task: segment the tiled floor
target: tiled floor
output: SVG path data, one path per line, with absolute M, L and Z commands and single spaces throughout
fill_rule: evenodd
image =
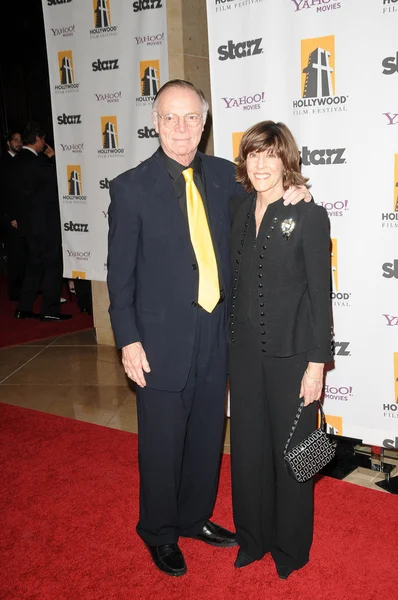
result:
M 97 346 L 94 329 L 12 347 L 0 349 L 0 401 L 9 404 L 29 408 L 131 432 L 137 432 L 136 403 L 134 389 L 126 377 L 115 347 Z M 384 492 L 375 483 L 384 479 L 384 475 L 376 471 L 360 468 L 346 477 L 346 481 Z M 396 452 L 387 452 L 386 461 L 398 466 L 398 456 Z M 229 453 L 229 421 L 226 430 L 224 451 Z M 361 446 L 358 450 L 366 453 L 369 449 Z M 391 476 L 398 474 L 396 467 Z

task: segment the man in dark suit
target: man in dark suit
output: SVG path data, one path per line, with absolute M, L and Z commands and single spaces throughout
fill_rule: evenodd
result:
M 226 327 L 231 279 L 229 263 L 229 224 L 228 201 L 239 189 L 235 180 L 233 163 L 197 152 L 207 113 L 208 105 L 202 93 L 187 81 L 173 80 L 164 85 L 157 94 L 153 107 L 154 126 L 160 137 L 161 148 L 147 160 L 113 180 L 110 187 L 108 275 L 111 320 L 118 348 L 122 348 L 122 360 L 127 375 L 137 383 L 137 401 L 139 434 L 140 514 L 137 531 L 147 546 L 156 566 L 169 575 L 179 576 L 187 572 L 184 558 L 178 546 L 178 537 L 191 537 L 215 546 L 224 547 L 236 545 L 235 535 L 210 521 L 216 494 L 225 412 L 226 380 Z M 294 200 L 310 197 L 306 187 L 291 191 Z
M 68 319 L 71 315 L 60 314 L 60 301 L 63 270 L 61 232 L 56 172 L 54 161 L 55 152 L 45 143 L 45 134 L 38 123 L 30 122 L 23 133 L 23 148 L 15 159 L 16 188 L 20 218 L 20 227 L 26 236 L 29 250 L 29 257 L 18 305 L 15 314 L 15 318 L 39 318 L 43 321 L 53 322 Z M 42 291 L 42 301 L 40 315 L 33 313 L 33 305 L 40 286 Z
M 8 293 L 10 300 L 17 300 L 20 294 L 27 258 L 27 251 L 26 240 L 18 226 L 19 217 L 17 213 L 17 205 L 15 191 L 15 181 L 13 176 L 15 164 L 14 161 L 15 156 L 22 150 L 22 143 L 21 134 L 17 131 L 12 130 L 8 133 L 5 139 L 6 150 L 0 160 L 1 202 L 0 230 L 5 247 Z

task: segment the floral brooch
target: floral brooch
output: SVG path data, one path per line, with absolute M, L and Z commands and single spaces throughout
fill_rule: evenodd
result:
M 294 220 L 290 218 L 291 219 L 286 219 L 281 223 L 281 227 L 282 233 L 286 240 L 288 240 L 291 234 L 295 227 L 295 222 Z

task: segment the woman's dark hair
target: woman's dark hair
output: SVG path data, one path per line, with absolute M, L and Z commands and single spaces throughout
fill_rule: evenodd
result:
M 300 154 L 296 143 L 292 134 L 286 125 L 282 123 L 276 123 L 272 121 L 262 121 L 248 129 L 244 134 L 241 140 L 237 164 L 236 179 L 249 192 L 254 189 L 247 173 L 247 167 L 246 163 L 248 154 L 252 152 L 261 152 L 266 151 L 280 158 L 283 164 L 284 169 L 283 174 L 283 186 L 285 190 L 292 185 L 305 185 L 308 179 L 301 174 L 300 167 Z

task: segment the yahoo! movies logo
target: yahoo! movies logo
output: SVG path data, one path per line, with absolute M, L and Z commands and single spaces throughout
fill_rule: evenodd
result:
M 333 202 L 321 202 L 317 204 L 324 207 L 327 211 L 329 217 L 340 217 L 344 216 L 349 209 L 348 200 L 341 200 Z
M 89 251 L 72 250 L 66 249 L 66 256 L 70 259 L 72 259 L 80 261 L 88 261 L 91 257 L 91 252 Z M 85 272 L 79 271 L 73 271 L 76 273 L 83 273 Z M 80 278 L 85 279 L 85 275 L 84 277 L 80 277 Z
M 82 153 L 84 149 L 84 144 L 85 143 L 82 142 L 78 143 L 64 144 L 60 143 L 60 146 L 62 150 L 62 152 L 71 152 L 77 154 L 82 154 Z
M 102 148 L 97 152 L 100 157 L 123 157 L 124 149 L 119 147 L 117 116 L 103 116 L 101 119 Z
M 67 194 L 63 196 L 63 201 L 68 204 L 75 203 L 85 203 L 88 197 L 83 195 L 82 178 L 81 165 L 67 165 L 66 170 L 66 174 Z
M 386 118 L 386 125 L 398 125 L 398 113 L 382 113 Z
M 136 104 L 139 106 L 151 104 L 160 88 L 160 69 L 159 60 L 150 60 L 148 61 L 140 61 L 140 93 L 141 95 L 136 98 Z
M 340 258 L 339 255 L 338 242 L 337 238 L 331 238 L 331 260 L 332 282 L 332 289 L 331 296 L 333 303 L 333 307 L 345 308 L 350 306 L 350 301 L 351 293 L 344 291 L 340 290 L 339 271 L 339 262 Z
M 256 110 L 260 109 L 262 104 L 265 103 L 265 92 L 258 92 L 251 95 L 245 95 L 238 97 L 222 97 L 225 109 L 232 109 L 237 108 L 244 111 Z
M 75 92 L 79 90 L 79 83 L 75 83 L 75 78 L 73 58 L 71 50 L 66 50 L 58 52 L 58 62 L 59 78 L 60 84 L 55 86 L 55 93 Z
M 315 8 L 317 12 L 323 12 L 332 11 L 341 8 L 341 1 L 337 2 L 334 0 L 291 0 L 295 8 L 295 12 Z
M 141 36 L 135 36 L 135 40 L 137 45 L 141 45 L 143 44 L 147 46 L 158 46 L 163 44 L 164 40 L 164 33 L 159 33 L 157 34 Z
M 382 315 L 385 319 L 385 325 L 389 327 L 393 327 L 398 326 L 398 313 L 396 316 L 388 314 L 384 314 Z
M 353 386 L 335 386 L 325 385 L 324 390 L 325 395 L 325 399 L 337 401 L 342 402 L 346 402 L 353 399 Z
M 118 103 L 122 98 L 122 91 L 120 90 L 121 91 L 112 92 L 108 92 L 104 91 L 103 93 L 95 93 L 95 98 L 97 102 L 114 103 Z
M 54 37 L 62 36 L 63 37 L 71 37 L 74 35 L 75 31 L 75 26 L 73 23 L 73 25 L 61 27 L 59 28 L 51 28 L 51 31 Z
M 344 95 L 336 95 L 335 88 L 335 35 L 325 36 L 325 37 L 305 39 L 301 41 L 301 99 L 293 101 L 293 115 L 309 115 L 345 111 L 348 96 Z
M 90 37 L 92 38 L 109 37 L 117 34 L 117 26 L 112 25 L 112 21 L 110 4 L 110 0 L 93 0 L 93 8 L 94 28 L 90 30 Z
M 393 180 L 393 195 L 392 212 L 382 212 L 382 228 L 398 228 L 398 154 L 394 154 Z

